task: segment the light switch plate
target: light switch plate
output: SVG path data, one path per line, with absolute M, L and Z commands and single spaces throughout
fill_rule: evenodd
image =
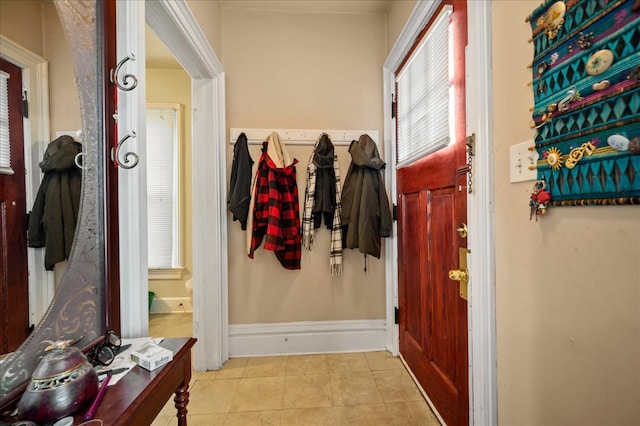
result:
M 537 163 L 539 155 L 535 149 L 530 150 L 529 148 L 534 146 L 533 140 L 529 140 L 512 146 L 510 148 L 510 158 L 509 162 L 510 172 L 510 183 L 528 181 L 537 179 L 537 171 L 534 167 L 532 171 L 529 166 L 535 166 Z

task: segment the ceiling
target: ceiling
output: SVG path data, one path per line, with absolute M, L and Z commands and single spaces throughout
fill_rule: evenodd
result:
M 392 0 L 266 0 L 223 0 L 219 2 L 223 10 L 237 9 L 250 10 L 287 11 L 314 13 L 368 13 L 383 14 L 387 12 Z M 147 25 L 146 30 L 146 63 L 149 68 L 164 68 L 175 69 L 181 67 L 163 43 Z

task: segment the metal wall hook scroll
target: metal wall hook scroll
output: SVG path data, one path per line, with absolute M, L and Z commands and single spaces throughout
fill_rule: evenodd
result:
M 129 60 L 136 60 L 134 53 L 129 53 L 129 55 L 121 60 L 117 65 L 115 69 L 111 69 L 110 74 L 110 81 L 114 84 L 120 89 L 124 91 L 130 91 L 134 89 L 137 85 L 138 81 L 136 76 L 132 74 L 124 74 L 122 78 L 122 83 L 119 81 L 118 76 L 121 67 Z
M 135 131 L 131 131 L 131 132 L 119 140 L 115 150 L 112 148 L 111 152 L 112 160 L 115 164 L 123 168 L 127 169 L 131 169 L 138 165 L 139 157 L 136 153 L 132 152 L 126 152 L 122 158 L 124 159 L 121 162 L 120 150 L 123 144 L 127 139 L 132 138 L 138 137 Z

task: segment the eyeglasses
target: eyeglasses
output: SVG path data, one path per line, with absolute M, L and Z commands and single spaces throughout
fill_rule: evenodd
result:
M 113 330 L 108 330 L 105 335 L 105 338 L 90 350 L 87 357 L 93 366 L 102 365 L 106 366 L 112 363 L 118 353 L 121 346 L 121 339 Z

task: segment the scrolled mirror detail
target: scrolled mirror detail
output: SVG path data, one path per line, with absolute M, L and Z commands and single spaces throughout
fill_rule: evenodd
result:
M 72 50 L 77 83 L 79 90 L 83 137 L 82 176 L 82 191 L 75 237 L 67 268 L 54 298 L 43 318 L 23 344 L 0 364 L 0 407 L 7 407 L 19 397 L 49 345 L 57 340 L 73 340 L 78 348 L 87 347 L 106 331 L 106 304 L 104 206 L 104 133 L 103 126 L 104 90 L 103 86 L 104 68 L 102 55 L 103 49 L 103 29 L 101 3 L 94 0 L 53 0 Z

